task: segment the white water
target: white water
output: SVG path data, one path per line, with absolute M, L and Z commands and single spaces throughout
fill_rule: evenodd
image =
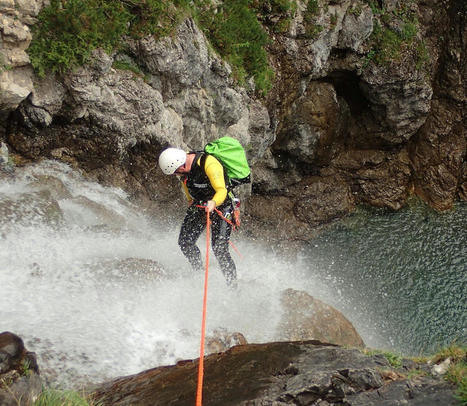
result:
M 122 191 L 86 181 L 64 164 L 48 161 L 18 171 L 14 179 L 0 181 L 0 200 L 3 219 L 0 225 L 0 331 L 12 331 L 25 339 L 27 348 L 37 353 L 42 373 L 55 385 L 73 386 L 86 382 L 97 382 L 158 366 L 172 364 L 178 360 L 198 358 L 204 275 L 193 273 L 176 245 L 179 223 L 168 229 L 141 215 L 141 210 L 131 205 Z M 236 257 L 240 288 L 236 291 L 229 291 L 212 255 L 209 282 L 207 335 L 219 328 L 242 333 L 249 343 L 275 340 L 275 327 L 281 315 L 279 303 L 280 292 L 288 287 L 303 290 L 337 307 L 353 322 L 367 343 L 377 345 L 376 328 L 371 327 L 361 332 L 359 326 L 373 325 L 360 310 L 347 308 L 339 292 L 334 291 L 332 278 L 319 275 L 319 271 L 303 263 L 290 264 L 251 241 L 239 241 L 234 235 L 233 239 L 244 258 Z M 49 187 L 63 214 L 63 220 L 55 221 L 50 209 L 43 209 L 36 204 L 36 196 L 30 201 L 24 198 L 34 192 L 34 181 L 44 175 L 60 179 L 66 190 Z M 157 261 L 166 270 L 165 274 L 125 273 L 105 263 L 133 258 Z M 204 253 L 203 235 L 198 242 Z M 96 202 L 101 208 L 96 211 Z

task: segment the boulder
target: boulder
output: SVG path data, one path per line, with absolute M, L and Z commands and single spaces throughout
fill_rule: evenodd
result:
M 281 302 L 283 313 L 277 329 L 277 336 L 283 341 L 316 340 L 341 345 L 360 348 L 364 347 L 364 342 L 350 321 L 340 312 L 331 306 L 313 297 L 305 292 L 292 289 L 287 289 L 282 293 Z
M 98 279 L 102 279 L 104 283 L 114 280 L 122 282 L 134 282 L 136 281 L 145 283 L 149 281 L 159 280 L 163 278 L 169 278 L 170 276 L 158 262 L 156 261 L 144 258 L 132 258 L 116 259 L 101 259 L 89 265 L 92 275 Z
M 215 329 L 212 334 L 206 337 L 206 352 L 207 354 L 224 352 L 228 350 L 228 349 L 237 345 L 243 345 L 247 344 L 247 341 L 243 334 L 238 332 L 230 332 L 225 329 Z
M 10 332 L 2 332 L 0 335 L 0 405 L 5 406 L 28 406 L 36 400 L 42 389 L 42 384 L 36 359 L 36 355 L 32 352 L 28 352 L 25 347 L 22 339 L 17 335 Z
M 14 198 L 6 194 L 0 193 L 0 224 L 5 227 L 18 224 L 28 226 L 35 224 L 47 224 L 53 226 L 60 224 L 63 220 L 63 214 L 58 202 L 51 197 L 51 193 L 47 190 L 42 190 L 29 193 L 23 193 L 16 196 Z
M 341 180 L 335 177 L 324 177 L 312 176 L 305 178 L 299 183 L 290 188 L 289 195 L 294 196 L 294 213 L 297 219 L 307 224 L 312 228 L 341 218 L 350 213 L 354 206 L 354 198 L 348 185 Z

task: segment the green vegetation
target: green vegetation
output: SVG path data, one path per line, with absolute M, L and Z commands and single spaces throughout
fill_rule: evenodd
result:
M 7 71 L 12 70 L 12 66 L 7 64 L 0 64 L 0 73 L 4 71 Z
M 216 5 L 212 1 L 202 0 L 51 0 L 50 5 L 42 9 L 38 17 L 38 22 L 33 28 L 33 40 L 28 50 L 32 64 L 39 76 L 43 76 L 47 73 L 64 73 L 87 62 L 93 50 L 99 47 L 109 53 L 120 50 L 123 37 L 128 36 L 135 38 L 150 34 L 158 38 L 170 35 L 181 20 L 188 16 L 193 16 L 207 36 L 215 50 L 232 65 L 234 77 L 242 84 L 249 77 L 253 75 L 258 93 L 266 93 L 272 85 L 273 72 L 269 65 L 265 48 L 269 40 L 268 36 L 259 21 L 258 16 L 266 3 L 269 8 L 282 14 L 285 22 L 289 21 L 295 10 L 296 2 L 287 0 L 271 0 L 264 2 L 248 0 L 226 0 Z M 129 65 L 120 64 L 119 68 L 133 69 Z
M 109 52 L 119 48 L 123 35 L 130 35 L 136 37 L 151 33 L 158 37 L 167 35 L 181 18 L 188 4 L 189 0 L 177 0 L 170 2 L 154 0 L 51 0 L 50 5 L 42 9 L 38 17 L 38 22 L 33 28 L 33 40 L 28 50 L 32 64 L 39 76 L 44 76 L 46 72 L 56 72 L 63 73 L 76 66 L 82 65 L 88 60 L 92 50 L 100 47 Z
M 287 31 L 297 8 L 297 3 L 293 0 L 268 0 L 264 1 L 258 0 L 251 1 L 251 6 L 256 12 L 257 17 L 263 24 L 268 25 L 273 32 L 278 32 L 283 33 Z M 276 18 L 274 22 L 269 21 L 265 18 L 269 15 L 272 15 Z
M 316 18 L 320 12 L 319 4 L 318 0 L 308 0 L 307 7 L 304 14 L 304 21 L 306 36 L 311 39 L 316 39 L 321 31 L 323 31 L 324 27 L 316 23 Z M 332 15 L 331 17 L 331 25 L 332 23 Z
M 92 50 L 98 47 L 102 47 L 109 52 L 118 45 L 120 37 L 128 31 L 126 25 L 131 17 L 129 13 L 121 3 L 103 2 L 96 0 L 72 0 L 64 2 L 57 0 L 52 0 L 49 6 L 44 8 L 39 15 L 38 22 L 33 28 L 33 40 L 29 49 L 29 53 L 32 64 L 40 76 L 44 76 L 46 72 L 64 72 L 75 66 L 84 64 L 88 59 Z M 106 24 L 101 23 L 107 20 Z
M 416 69 L 419 70 L 427 63 L 429 59 L 429 55 L 428 50 L 424 41 L 425 40 L 420 40 L 422 41 L 418 41 L 416 48 L 416 53 L 417 57 L 416 64 Z
M 198 2 L 199 6 L 196 15 L 196 19 L 213 46 L 225 60 L 232 64 L 234 76 L 241 84 L 245 83 L 248 76 L 253 76 L 258 91 L 263 94 L 267 92 L 272 85 L 273 72 L 269 65 L 265 48 L 269 41 L 268 36 L 257 19 L 255 8 L 250 7 L 251 0 L 226 0 L 216 6 L 207 0 Z
M 330 17 L 331 26 L 334 27 L 336 26 L 338 17 L 337 14 L 333 13 Z
M 360 5 L 356 5 L 351 7 L 348 12 L 353 15 L 357 17 L 361 15 L 362 11 L 363 11 L 361 6 Z
M 446 379 L 451 382 L 457 385 L 457 389 L 456 396 L 462 406 L 467 405 L 467 361 L 460 361 L 451 366 L 448 371 L 446 375 Z
M 133 63 L 123 60 L 115 60 L 112 65 L 113 68 L 116 69 L 124 70 L 128 70 L 134 73 L 135 75 L 140 76 L 144 76 L 144 74 L 140 67 Z
M 21 374 L 25 376 L 29 376 L 31 373 L 31 368 L 30 361 L 26 359 L 24 360 L 23 360 L 21 364 L 20 369 Z
M 415 60 L 415 65 L 417 70 L 421 69 L 428 60 L 428 53 L 424 42 L 417 38 L 419 27 L 419 23 L 414 12 L 410 10 L 408 3 L 391 12 L 379 7 L 375 1 L 369 0 L 368 2 L 376 19 L 374 29 L 370 38 L 370 42 L 372 47 L 370 51 L 364 59 L 364 69 L 372 61 L 379 65 L 388 65 L 395 61 L 399 61 L 404 55 L 411 54 Z
M 401 355 L 392 353 L 392 352 L 380 350 L 367 349 L 363 352 L 367 355 L 373 355 L 380 354 L 384 356 L 388 361 L 392 368 L 400 368 L 402 365 L 402 357 Z
M 2 71 L 7 71 L 12 69 L 12 66 L 6 63 L 5 60 L 4 55 L 2 54 L 0 54 L 0 73 L 4 72 Z
M 450 358 L 451 362 L 450 366 L 445 376 L 447 380 L 457 385 L 457 389 L 456 396 L 462 406 L 467 406 L 467 347 L 463 346 L 452 345 L 439 351 L 431 360 L 435 363 L 440 362 L 445 359 Z
M 270 40 L 262 24 L 267 25 L 271 31 L 286 32 L 297 9 L 296 0 L 226 0 L 219 2 L 205 0 L 51 0 L 50 5 L 42 9 L 33 28 L 33 40 L 28 50 L 32 64 L 39 76 L 43 76 L 47 73 L 64 73 L 87 62 L 93 50 L 99 47 L 109 53 L 121 51 L 125 36 L 136 38 L 146 35 L 153 35 L 156 39 L 172 34 L 178 23 L 189 15 L 195 19 L 217 53 L 232 66 L 234 78 L 242 85 L 252 76 L 259 96 L 266 94 L 272 86 L 274 75 L 269 63 L 266 48 Z M 364 69 L 371 63 L 386 65 L 400 60 L 407 55 L 412 55 L 416 69 L 422 69 L 429 57 L 425 43 L 418 38 L 419 24 L 409 2 L 404 2 L 401 7 L 391 12 L 381 8 L 375 0 L 367 0 L 375 17 L 375 26 L 369 41 L 371 48 L 363 60 Z M 316 39 L 323 30 L 323 26 L 317 23 L 317 17 L 326 10 L 319 0 L 307 0 L 304 18 L 306 37 Z M 114 66 L 119 69 L 128 69 L 139 75 L 143 74 L 138 66 L 117 61 Z M 361 6 L 352 6 L 348 12 L 357 16 L 362 12 Z M 331 27 L 337 23 L 337 15 L 330 15 Z M 272 14 L 275 18 L 274 24 L 267 20 Z M 0 63 L 0 72 L 9 68 Z
M 86 399 L 86 397 L 82 396 L 78 393 L 74 391 L 64 391 L 48 389 L 41 393 L 38 399 L 34 402 L 33 406 L 98 406 L 98 404 Z
M 450 358 L 453 363 L 456 363 L 462 361 L 466 361 L 467 353 L 467 348 L 453 344 L 443 348 L 438 351 L 431 359 L 433 363 L 438 363 L 448 358 Z
M 372 0 L 367 0 L 367 2 L 369 5 L 372 11 L 375 16 L 381 14 L 383 14 L 383 9 L 379 8 L 379 7 L 376 1 Z
M 306 31 L 307 37 L 311 39 L 315 39 L 318 37 L 319 33 L 323 31 L 324 27 L 318 24 L 313 24 L 306 27 Z
M 373 49 L 374 53 L 374 61 L 378 64 L 384 64 L 390 61 L 396 60 L 401 54 L 402 46 L 404 43 L 403 37 L 398 33 L 389 28 L 386 28 L 377 23 L 372 34 L 374 43 Z
M 449 358 L 450 360 L 450 365 L 445 375 L 445 379 L 457 386 L 456 397 L 462 406 L 467 406 L 467 347 L 453 344 L 447 347 L 443 348 L 434 355 L 430 357 L 407 357 L 418 363 L 424 363 L 437 364 Z M 402 365 L 402 356 L 388 351 L 384 351 L 369 349 L 362 351 L 367 355 L 383 354 L 393 368 L 400 368 Z M 423 376 L 429 373 L 419 369 L 414 369 L 408 372 L 408 379 L 412 379 L 418 376 Z
M 319 4 L 318 0 L 309 0 L 307 4 L 306 14 L 313 16 L 316 16 L 319 12 Z
M 425 376 L 429 374 L 425 371 L 420 369 L 412 369 L 410 370 L 409 370 L 407 375 L 407 379 L 412 380 L 418 377 Z

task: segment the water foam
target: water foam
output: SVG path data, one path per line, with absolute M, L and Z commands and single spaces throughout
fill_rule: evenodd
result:
M 162 233 L 155 222 L 142 216 L 139 209 L 131 205 L 122 191 L 85 181 L 77 172 L 62 164 L 47 161 L 21 171 L 15 180 L 1 185 L 0 192 L 11 197 L 28 191 L 31 183 L 42 176 L 55 177 L 67 188 L 68 196 L 57 200 L 64 219 L 57 224 L 33 218 L 29 223 L 15 223 L 3 228 L 3 237 L 0 242 L 0 285 L 1 331 L 9 330 L 25 338 L 28 348 L 37 352 L 43 372 L 52 383 L 68 386 L 89 381 L 100 381 L 161 365 L 174 364 L 178 359 L 198 358 L 204 275 L 193 273 L 177 247 L 178 224 Z M 229 290 L 215 260 L 211 259 L 209 283 L 207 334 L 221 328 L 231 332 L 242 332 L 249 342 L 265 342 L 273 340 L 281 311 L 279 303 L 280 293 L 284 288 L 292 287 L 322 296 L 325 287 L 315 281 L 306 270 L 288 263 L 250 242 L 234 241 L 245 259 L 236 258 L 239 278 L 239 290 Z M 102 265 L 128 258 L 136 258 L 155 261 L 165 270 L 165 274 L 128 276 L 115 267 Z M 96 215 L 96 202 L 106 214 L 114 213 L 126 220 L 116 228 L 112 226 L 112 216 Z M 200 247 L 204 246 L 203 235 L 200 240 Z

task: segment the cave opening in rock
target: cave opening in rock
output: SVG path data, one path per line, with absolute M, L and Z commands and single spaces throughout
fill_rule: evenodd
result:
M 328 75 L 325 79 L 325 81 L 333 85 L 338 96 L 342 97 L 348 105 L 353 117 L 359 116 L 364 111 L 368 109 L 369 103 L 368 99 L 365 96 L 359 86 L 360 80 L 359 76 L 354 71 L 339 70 L 335 70 Z

